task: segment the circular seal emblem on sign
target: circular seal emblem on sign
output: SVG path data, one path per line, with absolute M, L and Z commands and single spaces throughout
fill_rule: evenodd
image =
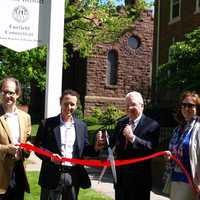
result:
M 27 8 L 23 6 L 18 6 L 14 8 L 12 14 L 13 18 L 18 22 L 23 22 L 27 21 L 27 20 L 29 17 L 29 13 Z

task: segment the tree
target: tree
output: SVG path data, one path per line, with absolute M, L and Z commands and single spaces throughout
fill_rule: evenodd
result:
M 3 48 L 0 48 L 0 56 L 1 60 L 0 67 L 0 77 L 10 76 L 14 76 L 19 79 L 22 84 L 26 85 L 30 85 L 30 83 L 37 83 L 37 86 L 42 90 L 44 90 L 45 86 L 45 81 L 46 75 L 45 77 L 46 55 L 46 47 L 41 47 L 27 51 L 21 52 L 20 53 L 12 51 L 12 50 L 5 48 L 1 47 Z
M 81 56 L 88 56 L 92 51 L 92 49 L 97 43 L 110 42 L 117 40 L 123 32 L 131 26 L 145 6 L 144 0 L 140 0 L 136 5 L 118 6 L 119 7 L 114 6 L 110 0 L 103 3 L 98 0 L 89 0 L 85 1 L 75 0 L 69 0 L 65 10 L 65 22 L 64 45 L 64 66 L 65 68 L 69 66 L 68 62 L 74 51 L 79 51 Z M 20 80 L 23 85 L 32 85 L 33 83 L 43 91 L 45 88 L 46 72 L 45 74 L 47 49 L 46 47 L 42 47 L 23 52 L 18 53 L 3 47 L 0 47 L 0 76 L 1 78 L 8 75 L 13 75 Z M 72 47 L 72 51 L 67 51 L 68 47 Z
M 66 7 L 65 22 L 65 47 L 72 45 L 74 50 L 78 50 L 82 56 L 88 56 L 91 52 L 94 46 L 99 43 L 106 43 L 116 41 L 126 30 L 126 29 L 130 28 L 134 21 L 139 15 L 146 5 L 143 0 L 140 1 L 135 5 L 120 6 L 116 7 L 109 1 L 105 4 L 103 4 L 98 1 L 92 0 L 88 1 L 79 1 L 75 3 L 70 4 Z
M 26 105 L 31 105 L 31 108 L 37 108 L 37 109 L 41 107 L 40 105 L 33 105 L 38 103 L 34 102 L 31 102 L 31 98 L 32 100 L 35 93 L 32 92 L 35 91 L 35 87 L 39 88 L 40 91 L 44 91 L 45 87 L 45 82 L 46 76 L 45 72 L 46 62 L 46 47 L 41 47 L 27 51 L 22 52 L 18 53 L 6 48 L 1 47 L 3 48 L 0 48 L 0 56 L 1 60 L 0 65 L 0 75 L 1 79 L 4 77 L 9 76 L 13 76 L 17 78 L 20 82 L 22 85 L 22 96 L 19 100 L 19 104 Z M 39 91 L 38 93 L 40 95 L 41 95 Z
M 185 34 L 185 38 L 183 41 L 175 43 L 175 44 L 170 47 L 170 61 L 167 63 L 160 66 L 159 71 L 159 79 L 160 87 L 175 88 L 180 88 L 180 90 L 199 90 L 199 85 L 200 63 L 200 28 L 196 29 L 190 33 Z

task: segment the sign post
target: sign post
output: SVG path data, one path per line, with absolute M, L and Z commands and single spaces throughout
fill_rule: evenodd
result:
M 46 89 L 45 108 L 45 117 L 51 117 L 60 112 L 59 96 L 60 97 L 61 96 L 62 84 L 62 80 L 63 58 L 63 48 L 64 26 L 64 4 L 65 6 L 64 0 L 51 0 L 51 9 L 50 22 L 49 41 L 48 46 L 47 71 Z

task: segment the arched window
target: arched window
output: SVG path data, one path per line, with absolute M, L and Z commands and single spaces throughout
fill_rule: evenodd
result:
M 110 85 L 116 85 L 117 83 L 117 72 L 118 58 L 118 54 L 116 50 L 111 50 L 108 52 L 107 63 L 107 84 Z
M 181 0 L 171 0 L 170 3 L 170 21 L 173 21 L 180 20 L 181 12 Z

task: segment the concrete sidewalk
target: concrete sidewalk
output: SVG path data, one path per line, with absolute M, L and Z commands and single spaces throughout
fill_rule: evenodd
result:
M 98 183 L 98 178 L 100 174 L 101 170 L 102 169 L 92 168 L 88 167 L 87 170 L 90 176 L 92 184 L 92 189 L 93 189 L 98 192 L 102 193 L 109 197 L 110 197 L 114 200 L 114 191 L 113 187 L 111 174 L 108 170 L 100 183 Z M 29 171 L 40 171 L 41 161 L 38 157 L 37 158 L 33 152 L 32 152 L 27 162 L 26 163 L 26 170 Z M 168 200 L 170 199 L 161 195 L 156 194 L 153 192 L 151 192 L 151 200 Z

